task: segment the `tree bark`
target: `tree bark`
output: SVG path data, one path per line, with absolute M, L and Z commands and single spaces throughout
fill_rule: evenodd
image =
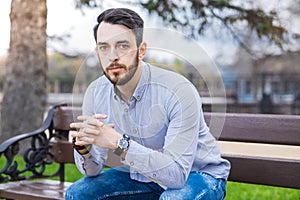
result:
M 46 104 L 46 79 L 47 67 L 46 44 L 47 37 L 46 30 L 46 23 L 47 13 L 46 0 L 12 0 L 10 18 L 11 23 L 10 38 L 10 45 L 7 63 L 7 68 L 4 86 L 2 106 L 1 107 L 1 133 L 0 142 L 12 136 L 22 133 L 34 130 L 41 125 Z

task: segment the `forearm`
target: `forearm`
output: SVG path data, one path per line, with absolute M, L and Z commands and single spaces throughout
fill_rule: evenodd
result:
M 180 155 L 172 155 L 171 152 L 161 152 L 150 149 L 136 143 L 137 142 L 132 142 L 130 147 L 123 162 L 139 173 L 146 177 L 152 181 L 164 186 L 168 188 L 172 188 L 174 189 L 178 188 L 182 188 L 187 178 L 191 168 L 191 164 L 194 158 L 193 154 L 188 152 L 191 151 L 188 149 Z
M 93 147 L 92 147 L 88 153 L 81 155 L 75 149 L 74 152 L 75 163 L 80 172 L 84 175 L 90 177 L 99 175 L 99 174 L 102 170 L 104 166 L 105 161 L 107 157 L 107 152 L 106 150 Z

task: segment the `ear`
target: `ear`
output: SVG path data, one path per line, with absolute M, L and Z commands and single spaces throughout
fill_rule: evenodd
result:
M 138 59 L 141 60 L 143 59 L 146 53 L 147 46 L 146 42 L 142 42 L 140 45 L 139 50 L 139 54 Z

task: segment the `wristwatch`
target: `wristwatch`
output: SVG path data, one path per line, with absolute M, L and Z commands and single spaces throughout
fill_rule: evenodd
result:
M 128 135 L 124 134 L 123 134 L 122 138 L 119 139 L 117 146 L 117 148 L 113 150 L 113 154 L 114 153 L 119 156 L 121 156 L 121 155 L 124 151 L 128 150 L 130 143 L 130 137 Z

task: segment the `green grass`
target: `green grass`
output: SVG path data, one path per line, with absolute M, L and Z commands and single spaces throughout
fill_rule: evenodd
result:
M 232 182 L 228 182 L 227 187 L 227 194 L 225 200 L 300 200 L 300 190 L 294 189 L 275 187 L 258 185 Z M 65 164 L 65 173 L 66 181 L 73 182 L 83 177 L 83 176 L 78 170 L 74 164 Z M 54 172 L 58 168 L 58 164 L 53 164 L 47 167 L 47 173 Z M 5 162 L 4 158 L 0 158 L 0 170 L 1 170 Z M 18 158 L 16 159 L 19 161 L 21 160 Z M 58 179 L 58 177 L 52 179 Z
M 64 181 L 73 182 L 84 176 L 82 175 L 81 175 L 74 164 L 66 164 L 65 167 L 65 174 L 66 180 Z M 46 166 L 46 169 L 44 174 L 48 175 L 52 174 L 58 170 L 60 164 L 54 163 Z M 17 156 L 14 160 L 18 163 L 18 168 L 16 169 L 20 170 L 24 168 L 25 164 L 25 163 L 21 157 Z M 3 168 L 6 162 L 6 158 L 5 160 L 4 157 L 0 157 L 0 170 Z M 32 172 L 27 172 L 23 174 L 21 174 L 28 177 L 32 175 Z M 57 177 L 53 177 L 49 179 L 57 180 L 60 179 Z
M 227 194 L 225 200 L 300 200 L 300 190 L 294 189 L 285 188 L 268 186 L 240 183 L 232 182 L 228 182 L 227 187 Z
M 80 173 L 75 165 L 76 164 L 66 164 L 65 167 L 65 181 L 70 182 L 74 182 L 79 179 L 83 177 L 84 176 Z

